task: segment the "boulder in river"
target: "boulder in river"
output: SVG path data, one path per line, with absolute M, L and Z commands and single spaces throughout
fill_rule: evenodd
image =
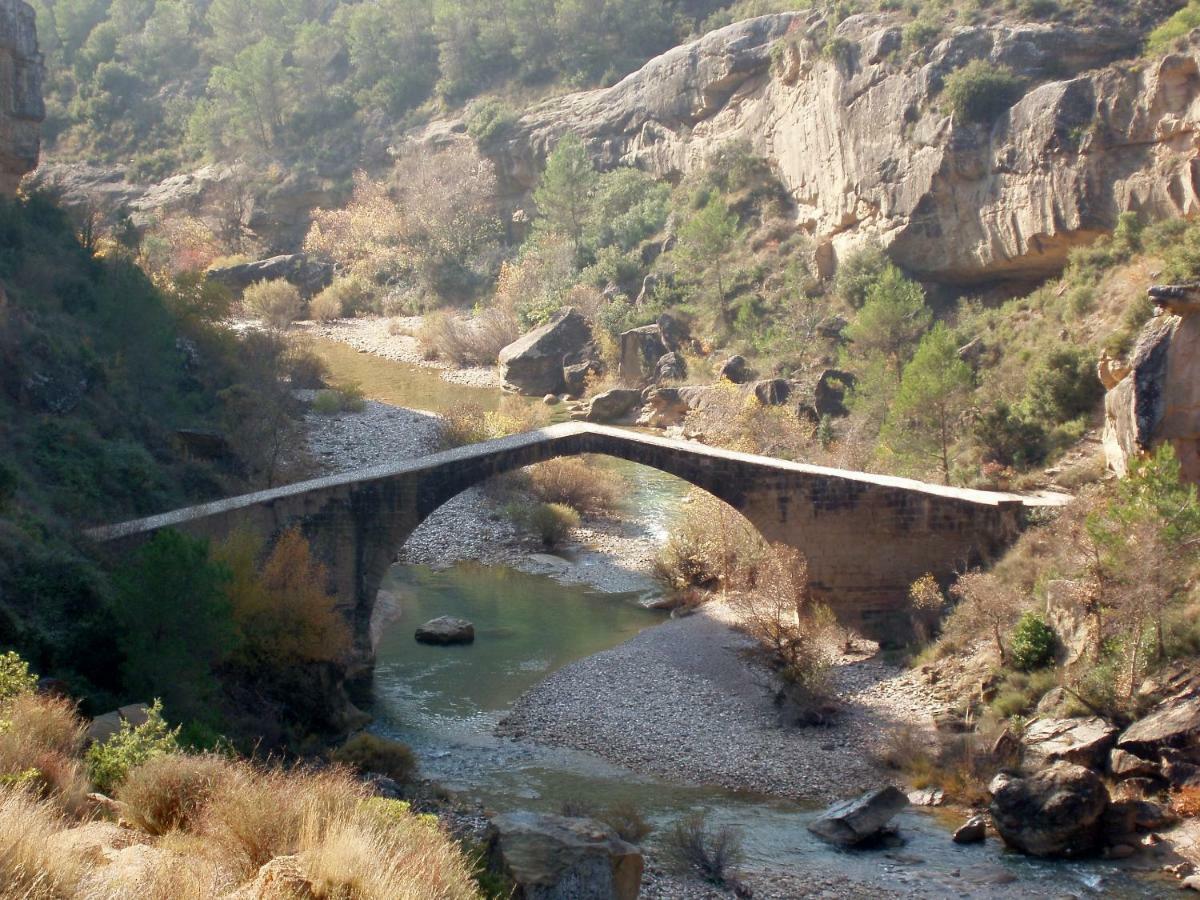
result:
M 1079 857 L 1095 852 L 1100 842 L 1103 816 L 1109 804 L 1109 795 L 1099 776 L 1090 769 L 1067 762 L 1058 762 L 1028 777 L 1018 777 L 1006 774 L 997 775 L 989 787 L 992 797 L 990 810 L 995 828 L 1009 846 L 1031 855 L 1041 857 Z
M 808 829 L 822 839 L 839 846 L 852 847 L 877 839 L 884 834 L 894 816 L 909 805 L 908 797 L 894 785 L 867 792 L 860 797 L 835 803 L 808 825 Z
M 415 639 L 422 643 L 440 645 L 465 644 L 473 643 L 475 636 L 474 625 L 465 619 L 447 616 L 442 616 L 429 621 L 417 628 L 415 634 Z
M 970 844 L 982 842 L 986 837 L 987 822 L 984 816 L 977 815 L 970 818 L 954 832 L 952 839 L 955 844 Z
M 544 325 L 526 334 L 501 350 L 498 357 L 501 377 L 508 388 L 530 396 L 543 396 L 550 393 L 559 393 L 567 388 L 564 372 L 564 366 L 581 364 L 592 341 L 591 329 L 586 319 L 573 307 L 564 307 Z
M 520 811 L 496 816 L 491 820 L 487 838 L 487 854 L 490 867 L 510 877 L 518 886 L 518 895 L 529 900 L 635 900 L 639 894 L 644 862 L 640 850 L 620 839 L 610 827 L 594 820 Z

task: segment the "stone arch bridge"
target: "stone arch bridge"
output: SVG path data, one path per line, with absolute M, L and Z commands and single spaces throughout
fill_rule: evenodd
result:
M 1036 498 L 939 486 L 906 479 L 806 465 L 591 424 L 564 424 L 398 463 L 321 478 L 91 530 L 88 535 L 114 553 L 126 554 L 161 529 L 173 528 L 197 537 L 219 540 L 238 528 L 251 528 L 268 539 L 297 525 L 328 568 L 334 586 L 354 627 L 360 659 L 370 660 L 369 625 L 376 594 L 404 542 L 427 516 L 458 493 L 493 476 L 560 456 L 599 453 L 643 464 L 677 476 L 723 500 L 743 514 L 767 540 L 796 547 L 807 556 L 814 594 L 844 621 L 874 638 L 893 643 L 908 635 L 907 594 L 909 585 L 927 571 L 945 581 L 957 570 L 994 560 L 1019 535 L 1030 507 L 1060 505 L 1062 497 Z

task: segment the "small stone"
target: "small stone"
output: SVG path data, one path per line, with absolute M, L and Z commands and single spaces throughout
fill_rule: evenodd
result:
M 549 393 L 543 397 L 543 403 L 549 406 L 556 405 L 560 400 L 557 394 Z
M 420 643 L 439 645 L 464 644 L 474 643 L 475 635 L 474 626 L 466 620 L 447 616 L 443 616 L 429 621 L 416 629 L 415 638 Z

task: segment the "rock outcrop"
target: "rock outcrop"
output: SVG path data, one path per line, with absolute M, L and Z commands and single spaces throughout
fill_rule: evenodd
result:
M 1133 210 L 1149 218 L 1196 214 L 1198 206 L 1195 167 L 1200 99 L 1200 44 L 1139 66 L 1111 65 L 1140 51 L 1137 33 L 1051 24 L 1000 24 L 960 27 L 927 51 L 907 52 L 897 20 L 883 14 L 853 15 L 837 25 L 832 36 L 847 48 L 844 54 L 823 53 L 830 24 L 817 13 L 781 13 L 738 22 L 661 55 L 610 88 L 574 93 L 544 101 L 522 116 L 507 138 L 488 146 L 506 190 L 516 199 L 535 185 L 544 159 L 561 135 L 570 130 L 584 138 L 599 166 L 635 165 L 664 177 L 697 169 L 718 148 L 737 140 L 773 162 L 793 201 L 796 226 L 814 236 L 819 266 L 828 273 L 841 255 L 871 236 L 883 242 L 896 262 L 925 280 L 960 283 L 1040 277 L 1059 270 L 1069 250 L 1111 229 L 1120 213 Z M 1032 85 L 1024 97 L 991 125 L 954 121 L 940 95 L 947 75 L 977 58 L 1010 68 Z M 455 123 L 433 124 L 423 137 L 431 141 Z
M 637 848 L 619 839 L 609 826 L 593 820 L 515 811 L 492 818 L 487 839 L 489 865 L 512 879 L 518 887 L 517 896 L 532 900 L 635 900 L 639 894 L 643 865 L 642 855 Z
M 1200 286 L 1153 287 L 1150 293 L 1159 305 L 1159 313 L 1144 326 L 1127 365 L 1118 365 L 1106 358 L 1101 359 L 1100 375 L 1110 386 L 1105 399 L 1104 447 L 1109 467 L 1122 477 L 1127 474 L 1131 462 L 1165 442 L 1173 446 L 1186 480 L 1200 483 Z
M 574 308 L 564 307 L 546 324 L 528 333 L 502 349 L 499 354 L 500 373 L 506 388 L 532 396 L 541 396 L 552 393 L 557 394 L 569 387 L 565 368 L 585 364 L 592 338 L 591 329 L 586 319 Z
M 22 0 L 0 0 L 0 195 L 13 196 L 22 177 L 37 166 L 40 149 L 40 126 L 45 117 L 45 109 L 42 97 L 43 63 L 38 44 L 34 9 Z
M 333 266 L 327 262 L 313 259 L 304 254 L 288 254 L 251 262 L 210 269 L 206 273 L 207 278 L 239 292 L 259 281 L 283 279 L 293 284 L 306 296 L 313 296 L 331 283 L 333 278 Z
M 1103 770 L 1110 750 L 1116 741 L 1118 730 L 1098 717 L 1076 718 L 1039 717 L 1030 722 L 1025 728 L 1022 735 L 1026 763 L 1042 765 L 1063 761 L 1094 769 Z

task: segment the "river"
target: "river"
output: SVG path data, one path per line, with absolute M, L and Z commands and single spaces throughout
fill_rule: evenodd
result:
M 419 756 L 423 775 L 493 811 L 528 809 L 555 812 L 568 802 L 601 808 L 616 802 L 632 802 L 655 828 L 649 846 L 683 813 L 704 810 L 713 824 L 734 826 L 742 833 L 747 871 L 789 875 L 813 871 L 840 873 L 853 885 L 926 897 L 1159 896 L 1162 890 L 1131 879 L 1118 868 L 1102 862 L 1046 863 L 1005 851 L 997 839 L 968 848 L 951 843 L 948 830 L 960 820 L 921 810 L 910 810 L 896 819 L 905 844 L 897 849 L 846 853 L 822 844 L 803 827 L 816 811 L 788 801 L 641 776 L 590 754 L 497 737 L 493 728 L 522 694 L 558 668 L 614 646 L 662 621 L 663 614 L 644 608 L 645 594 L 604 594 L 503 567 L 462 563 L 439 572 L 416 566 L 394 566 L 384 587 L 400 599 L 401 614 L 383 633 L 377 652 L 372 729 L 411 745 Z M 313 344 L 337 378 L 358 381 L 369 399 L 438 413 L 470 401 L 489 409 L 499 402 L 499 391 L 449 384 L 432 370 L 362 354 L 341 344 L 319 340 Z M 630 463 L 611 461 L 631 483 L 629 515 L 649 516 L 652 530 L 665 536 L 687 490 L 680 480 Z M 475 623 L 477 637 L 473 646 L 444 648 L 416 644 L 412 635 L 417 624 L 440 615 L 461 616 Z

